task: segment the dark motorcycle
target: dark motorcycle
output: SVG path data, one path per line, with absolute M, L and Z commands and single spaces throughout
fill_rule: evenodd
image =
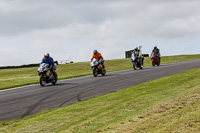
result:
M 154 54 L 151 56 L 152 66 L 158 65 L 157 66 L 161 65 L 160 64 L 160 62 L 158 54 Z
M 133 64 L 133 68 L 136 70 L 138 68 L 143 69 L 142 63 L 141 62 L 141 58 L 136 55 L 134 56 L 136 57 L 132 56 L 131 59 Z
M 57 64 L 55 63 L 54 62 L 53 71 L 49 69 L 49 64 L 42 63 L 42 65 L 41 63 L 38 69 L 38 73 L 40 77 L 40 84 L 41 86 L 45 86 L 46 83 L 52 83 L 54 86 L 57 82 L 57 74 L 56 72 Z
M 96 76 L 100 74 L 103 76 L 105 76 L 106 72 L 106 69 L 104 65 L 102 65 L 102 60 L 100 60 L 98 61 L 97 59 L 93 58 L 91 63 L 90 63 L 92 70 L 93 68 L 93 73 L 94 77 L 98 77 Z

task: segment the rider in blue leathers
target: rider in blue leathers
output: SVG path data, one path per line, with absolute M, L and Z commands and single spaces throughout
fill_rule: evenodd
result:
M 54 62 L 53 58 L 49 56 L 49 53 L 45 53 L 44 56 L 44 58 L 43 58 L 41 63 L 45 63 L 50 65 L 49 66 L 50 70 L 52 70 L 54 63 Z

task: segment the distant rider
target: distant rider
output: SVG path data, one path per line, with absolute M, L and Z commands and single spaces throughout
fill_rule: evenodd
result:
M 102 56 L 101 53 L 96 50 L 94 50 L 93 53 L 91 60 L 92 63 L 93 58 L 97 59 L 100 63 L 101 61 L 101 63 L 103 66 L 104 68 L 104 61 Z
M 44 56 L 44 58 L 43 58 L 41 63 L 44 63 L 49 64 L 49 67 L 52 72 L 53 70 L 54 61 L 52 57 L 50 57 L 49 53 L 45 53 Z
M 160 51 L 156 45 L 155 45 L 152 51 L 151 56 L 154 54 L 158 54 L 157 55 L 159 59 L 159 62 L 161 57 L 159 56 L 161 56 L 160 53 Z
M 142 62 L 141 66 L 142 65 L 143 67 L 144 58 L 141 53 L 141 50 L 137 47 L 135 47 L 133 51 L 133 56 L 135 56 L 133 57 L 138 56 L 138 58 L 141 58 Z

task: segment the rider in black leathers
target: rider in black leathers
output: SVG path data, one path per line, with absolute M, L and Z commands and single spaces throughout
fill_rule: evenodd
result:
M 161 57 L 160 52 L 160 51 L 156 45 L 155 45 L 152 51 L 151 56 L 154 54 L 157 54 L 160 62 Z

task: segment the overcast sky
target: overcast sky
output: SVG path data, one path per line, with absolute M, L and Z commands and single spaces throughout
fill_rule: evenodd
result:
M 200 46 L 200 0 L 0 0 L 0 66 L 13 65 L 20 65 L 40 62 L 45 52 L 49 52 L 52 57 L 56 60 L 66 60 L 71 58 L 74 62 L 85 61 L 89 61 L 91 58 L 93 50 L 96 49 L 101 52 L 105 60 L 123 58 L 125 57 L 125 51 L 130 50 L 137 46 L 142 45 L 142 52 L 146 54 L 150 54 L 154 45 L 157 45 L 161 52 L 162 56 L 185 54 L 199 54 Z

